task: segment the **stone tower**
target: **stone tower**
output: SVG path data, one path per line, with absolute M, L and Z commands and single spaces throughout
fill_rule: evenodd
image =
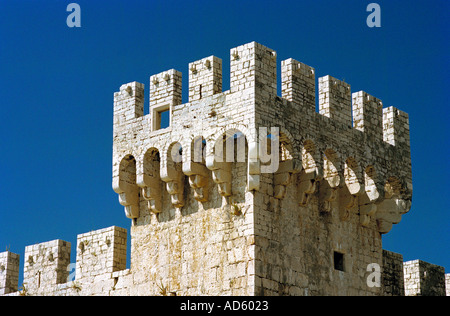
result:
M 144 116 L 144 85 L 136 82 L 125 84 L 114 95 L 113 187 L 131 222 L 131 271 L 133 278 L 132 294 L 157 294 L 162 291 L 179 295 L 349 295 L 382 294 L 382 288 L 367 286 L 367 267 L 373 263 L 383 266 L 382 234 L 388 233 L 410 208 L 412 196 L 412 186 L 408 115 L 393 107 L 384 107 L 379 99 L 363 91 L 351 93 L 349 84 L 330 76 L 320 77 L 316 86 L 315 69 L 293 59 L 281 61 L 281 78 L 282 96 L 277 96 L 277 53 L 259 43 L 253 42 L 230 50 L 230 89 L 222 92 L 222 60 L 211 56 L 189 64 L 189 102 L 182 105 L 182 73 L 173 69 L 150 77 L 149 114 Z M 169 127 L 162 124 L 164 115 L 169 116 Z

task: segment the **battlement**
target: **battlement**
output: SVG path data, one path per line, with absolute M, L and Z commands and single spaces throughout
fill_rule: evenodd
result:
M 353 124 L 354 128 L 363 132 L 374 142 L 378 142 L 382 139 L 384 134 L 383 127 L 383 106 L 382 101 L 374 97 L 363 91 L 360 91 L 352 94 L 352 104 Z M 392 132 L 392 129 L 386 129 L 386 134 Z
M 307 113 L 311 113 L 315 112 L 316 105 L 315 94 L 316 89 L 315 76 L 315 69 L 294 59 L 290 58 L 281 62 L 282 84 L 282 97 L 287 100 L 292 102 L 298 106 L 302 106 L 301 110 Z
M 104 294 L 106 290 L 114 290 L 112 284 L 117 283 L 118 276 L 125 275 L 127 246 L 127 230 L 116 226 L 77 235 L 77 245 L 76 268 L 70 263 L 71 251 L 71 243 L 60 239 L 28 246 L 25 249 L 23 285 L 18 288 L 19 272 L 19 255 L 7 251 L 0 254 L 0 294 L 35 295 L 71 295 L 78 294 L 84 286 L 88 287 L 96 283 L 96 287 L 88 289 L 85 293 L 91 293 Z M 121 270 L 123 274 L 116 274 Z M 74 271 L 76 278 L 72 277 Z
M 351 92 L 349 84 L 327 75 L 323 77 L 319 78 L 319 113 L 331 119 L 339 122 L 350 127 L 352 124 L 352 115 Z
M 130 122 L 137 118 L 142 117 L 144 113 L 144 85 L 140 83 L 136 82 L 125 84 L 120 87 L 120 91 L 114 94 L 114 125 L 123 124 L 127 122 Z
M 301 114 L 317 120 L 319 115 L 329 118 L 327 129 L 333 129 L 335 124 L 351 127 L 362 132 L 373 142 L 378 142 L 380 138 L 391 145 L 402 144 L 405 150 L 409 151 L 409 123 L 407 114 L 393 107 L 382 109 L 383 104 L 381 100 L 362 91 L 351 93 L 351 85 L 328 75 L 317 79 L 319 98 L 318 103 L 319 113 L 312 114 L 316 107 L 315 93 L 316 89 L 315 69 L 296 60 L 290 58 L 281 62 L 282 76 L 282 98 L 292 103 L 282 108 L 283 113 L 293 108 Z M 230 90 L 222 93 L 222 60 L 214 55 L 189 63 L 189 103 L 184 105 L 181 100 L 182 90 L 182 73 L 173 69 L 150 76 L 150 109 L 151 131 L 160 130 L 158 114 L 169 110 L 170 126 L 178 125 L 184 121 L 174 121 L 174 112 L 177 108 L 193 107 L 193 102 L 217 95 L 228 95 L 245 91 L 244 96 L 252 98 L 256 94 L 262 98 L 276 98 L 277 79 L 276 74 L 276 52 L 255 42 L 230 49 Z M 121 86 L 120 91 L 114 94 L 115 102 L 115 125 L 132 124 L 136 118 L 143 117 L 143 84 L 133 82 Z
M 382 277 L 383 294 L 390 296 L 447 296 L 450 289 L 450 284 L 446 281 L 450 278 L 450 274 L 445 274 L 445 269 L 443 267 L 420 260 L 415 260 L 404 262 L 402 254 L 394 253 L 389 251 L 383 250 L 383 279 Z
M 111 227 L 78 235 L 77 242 L 76 275 L 77 279 L 91 279 L 92 283 L 98 276 L 106 273 L 110 273 L 126 269 L 126 250 L 127 230 L 119 227 Z
M 319 114 L 329 118 L 334 121 L 354 128 L 377 137 L 381 134 L 385 142 L 395 145 L 394 135 L 409 140 L 407 114 L 394 108 L 386 108 L 380 113 L 382 106 L 382 101 L 362 91 L 351 93 L 350 84 L 328 75 L 318 78 L 319 102 Z M 228 94 L 251 89 L 265 97 L 276 97 L 276 88 L 277 84 L 276 73 L 276 52 L 256 42 L 252 42 L 230 50 L 230 90 L 223 93 Z M 282 76 L 282 98 L 296 104 L 301 112 L 314 112 L 316 102 L 315 97 L 316 86 L 315 69 L 296 60 L 290 58 L 281 62 Z M 189 63 L 189 102 L 200 100 L 217 94 L 222 94 L 222 60 L 215 56 L 211 56 Z M 166 110 L 171 106 L 171 115 L 175 106 L 181 105 L 182 85 L 182 75 L 179 71 L 173 69 L 150 76 L 150 117 L 155 118 L 152 109 Z M 115 117 L 124 115 L 123 111 L 128 107 L 127 119 L 115 119 L 116 124 L 126 123 L 131 119 L 143 116 L 143 84 L 134 82 L 120 86 L 120 93 L 115 93 Z M 153 130 L 158 129 L 153 125 Z
M 189 64 L 189 102 L 201 99 L 222 92 L 222 61 L 219 57 L 211 56 Z
M 51 287 L 66 282 L 69 274 L 67 268 L 70 263 L 70 243 L 62 240 L 56 240 L 25 247 L 24 284 L 27 284 L 27 289 L 31 291 L 38 291 L 39 288 Z
M 445 270 L 443 267 L 419 260 L 413 260 L 404 263 L 403 267 L 404 269 L 405 291 L 405 296 L 446 296 L 446 291 Z

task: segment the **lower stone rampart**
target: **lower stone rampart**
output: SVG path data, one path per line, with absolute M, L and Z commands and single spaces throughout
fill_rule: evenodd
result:
M 121 296 L 140 295 L 166 296 L 189 295 L 204 295 L 199 287 L 193 287 L 188 292 L 186 288 L 174 288 L 153 273 L 152 267 L 148 267 L 148 277 L 143 277 L 143 271 L 134 271 L 133 267 L 126 270 L 126 248 L 127 230 L 115 226 L 78 235 L 77 242 L 76 275 L 74 279 L 70 272 L 74 264 L 69 264 L 70 252 L 70 243 L 60 240 L 56 240 L 26 247 L 26 259 L 24 271 L 24 280 L 21 286 L 17 284 L 19 277 L 19 255 L 8 251 L 0 253 L 0 296 Z M 401 254 L 383 250 L 383 263 L 380 271 L 379 295 L 386 296 L 450 296 L 450 274 L 445 274 L 445 268 L 419 260 L 404 262 Z M 214 285 L 219 270 L 215 269 L 213 274 L 205 270 L 203 278 L 209 276 L 210 280 L 200 280 L 193 278 L 184 283 L 209 285 L 219 289 L 215 295 L 253 295 L 256 288 L 249 282 L 246 290 L 232 292 L 232 287 L 245 279 L 252 280 L 252 263 L 250 259 L 248 263 L 236 264 L 234 270 L 233 265 L 221 267 L 223 273 L 237 274 L 240 270 L 242 275 L 228 279 L 228 285 Z M 377 286 L 377 277 L 372 274 L 377 271 L 368 269 L 367 275 L 368 286 Z M 238 253 L 238 249 L 232 249 L 232 242 L 225 251 L 230 259 Z M 181 267 L 179 278 L 190 277 L 183 274 L 183 270 L 188 268 Z M 285 295 L 294 295 L 297 293 L 281 293 Z M 331 295 L 340 295 L 343 293 L 335 293 Z M 269 295 L 278 295 L 273 292 Z

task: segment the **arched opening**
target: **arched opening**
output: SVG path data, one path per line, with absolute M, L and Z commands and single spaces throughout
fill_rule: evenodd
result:
M 318 173 L 318 170 L 319 166 L 317 162 L 318 162 L 318 151 L 313 141 L 311 140 L 306 140 L 303 142 L 302 153 L 302 163 L 303 169 L 306 174 L 313 174 Z
M 153 148 L 148 149 L 144 155 L 143 162 L 143 168 L 144 174 L 153 177 L 159 177 L 159 172 L 160 156 L 159 152 L 157 148 L 151 147 Z
M 363 188 L 362 181 L 362 174 L 361 169 L 356 160 L 354 157 L 348 157 L 345 163 L 344 173 L 345 183 L 351 195 L 358 195 L 362 192 Z
M 339 156 L 335 150 L 331 149 L 327 149 L 324 153 L 324 178 L 328 183 L 330 187 L 334 188 L 338 187 L 341 183 L 341 178 L 339 173 L 340 167 L 340 161 Z
M 333 203 L 336 199 L 338 195 L 338 189 L 341 184 L 341 177 L 339 171 L 339 157 L 336 151 L 329 148 L 324 151 L 323 156 L 324 175 L 324 179 L 321 183 L 319 191 L 320 191 L 320 210 L 323 212 L 331 212 L 333 208 Z
M 121 160 L 119 169 L 120 169 L 119 173 L 120 181 L 125 184 L 125 183 L 129 185 L 135 185 L 136 183 L 136 161 L 133 155 L 127 155 Z
M 178 142 L 174 142 L 168 147 L 167 154 L 167 162 L 169 166 L 175 167 L 175 164 L 180 163 L 182 162 L 182 158 L 183 150 L 182 145 Z
M 168 147 L 167 152 L 166 162 L 165 169 L 161 171 L 161 176 L 162 180 L 166 182 L 166 186 L 167 190 L 171 197 L 171 202 L 174 207 L 179 208 L 184 207 L 184 185 L 185 177 L 182 170 L 183 152 L 183 148 L 179 142 L 174 142 Z
M 139 189 L 137 185 L 136 170 L 136 161 L 133 155 L 126 155 L 121 161 L 119 167 L 119 181 L 118 188 L 116 188 L 116 193 L 118 190 L 119 196 L 119 203 L 125 207 L 125 213 L 127 217 L 133 219 L 139 217 L 139 202 L 140 196 Z
M 294 161 L 294 153 L 292 145 L 292 142 L 288 136 L 282 132 L 279 133 L 278 148 L 279 146 L 278 155 L 278 167 L 274 175 L 274 197 L 278 199 L 282 199 L 286 196 L 287 187 L 291 182 L 292 174 L 296 172 L 295 168 L 297 167 Z M 276 142 L 271 142 L 272 144 L 276 144 Z
M 280 162 L 283 162 L 294 159 L 292 142 L 290 140 L 286 135 L 281 132 L 280 131 L 279 148 L 279 154 Z
M 206 160 L 206 140 L 202 137 L 204 136 L 197 136 L 193 138 L 191 146 L 191 160 L 194 162 L 198 163 L 205 164 Z
M 246 156 L 247 150 L 246 138 L 244 134 L 239 130 L 235 129 L 231 129 L 226 131 L 220 136 L 216 139 L 214 149 L 214 158 L 216 162 L 228 162 L 232 163 L 237 162 L 246 162 Z
M 369 201 L 374 201 L 379 198 L 379 192 L 376 185 L 377 177 L 375 168 L 371 165 L 370 165 L 368 166 L 367 166 L 364 172 L 364 180 L 365 190 Z
M 298 188 L 300 199 L 299 206 L 306 206 L 309 201 L 311 196 L 316 192 L 317 184 L 318 180 L 320 180 L 323 174 L 319 160 L 319 153 L 313 141 L 311 140 L 304 140 L 302 148 L 302 163 L 303 169 L 300 174 L 298 184 Z
M 233 195 L 234 202 L 244 201 L 244 195 L 246 187 L 247 173 L 248 145 L 246 137 L 244 133 L 237 129 L 231 129 L 226 131 L 215 140 L 212 156 L 208 160 L 207 164 L 209 169 L 212 170 L 213 180 L 218 186 L 219 194 L 225 197 Z M 239 181 L 233 182 L 233 193 L 232 190 L 232 178 L 239 179 Z
M 155 213 L 160 213 L 162 210 L 161 198 L 162 190 L 162 182 L 160 176 L 160 157 L 158 149 L 151 147 L 153 148 L 148 149 L 144 155 L 142 163 L 142 174 L 138 174 L 138 184 L 141 188 L 142 193 L 142 197 L 147 201 L 148 211 Z
M 192 139 L 190 146 L 190 151 L 188 156 L 184 158 L 183 167 L 183 171 L 189 178 L 189 183 L 191 188 L 193 189 L 194 197 L 197 201 L 202 202 L 207 202 L 209 197 L 209 191 L 208 180 L 210 177 L 210 171 L 206 167 L 206 140 L 201 136 L 197 136 Z

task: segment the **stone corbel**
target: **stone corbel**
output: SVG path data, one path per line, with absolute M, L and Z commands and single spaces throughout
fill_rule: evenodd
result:
M 259 157 L 259 146 L 257 142 L 252 142 L 248 144 L 248 172 L 247 191 L 259 190 L 260 186 L 261 163 Z
M 119 194 L 119 203 L 124 206 L 125 212 L 126 217 L 131 219 L 139 217 L 139 188 L 136 184 L 131 184 L 123 180 L 118 176 L 113 177 L 113 188 L 115 192 Z
M 207 168 L 202 164 L 191 161 L 183 164 L 183 173 L 189 177 L 189 182 L 190 186 L 194 189 L 194 198 L 200 202 L 204 202 L 208 201 L 208 181 L 209 173 Z
M 331 187 L 327 181 L 323 181 L 319 189 L 320 191 L 320 199 L 322 207 L 321 206 L 321 211 L 326 212 L 331 212 L 332 208 L 332 202 L 336 200 L 338 195 L 338 187 Z
M 391 229 L 393 224 L 399 223 L 403 214 L 407 213 L 411 207 L 411 201 L 394 196 L 390 198 L 386 199 L 377 205 L 376 218 L 379 232 L 383 234 L 388 233 Z
M 364 185 L 358 181 L 353 182 L 349 184 L 346 180 L 344 185 L 341 189 L 339 194 L 340 206 L 340 213 L 339 215 L 341 220 L 344 221 L 348 220 L 350 213 L 351 209 L 357 209 L 359 204 L 358 198 L 364 191 Z
M 212 171 L 212 176 L 214 183 L 218 184 L 218 190 L 221 195 L 225 197 L 231 196 L 231 177 L 232 179 L 231 170 L 231 163 L 227 162 L 218 162 L 213 155 L 206 157 L 206 167 Z
M 303 173 L 300 177 L 298 187 L 299 192 L 300 196 L 300 206 L 306 206 L 308 203 L 311 195 L 315 192 L 316 188 L 316 182 L 314 176 L 310 174 Z
M 381 197 L 384 196 L 384 191 L 382 187 L 376 184 L 371 180 L 369 181 L 365 180 L 366 184 L 364 187 L 364 192 L 360 195 L 359 200 L 359 204 L 360 222 L 362 226 L 368 226 L 370 222 L 372 217 L 376 214 L 377 210 L 377 205 L 380 201 Z
M 171 202 L 175 208 L 180 208 L 184 206 L 184 175 L 182 171 L 168 166 L 163 167 L 165 168 L 161 168 L 161 178 L 166 184 L 166 188 L 168 192 L 171 196 Z
M 162 204 L 161 200 L 162 194 L 161 186 L 162 186 L 158 170 L 154 169 L 152 175 L 144 174 L 137 174 L 137 184 L 141 189 L 142 197 L 148 202 L 148 210 L 156 214 L 162 212 Z
M 289 184 L 291 181 L 292 175 L 295 171 L 294 168 L 294 164 L 293 160 L 288 160 L 286 161 L 280 162 L 280 164 L 277 172 L 275 173 L 274 178 L 274 197 L 277 199 L 283 199 L 285 196 L 286 192 L 286 188 Z
M 300 206 L 306 206 L 309 202 L 311 195 L 316 192 L 318 182 L 323 178 L 323 171 L 320 167 L 316 166 L 315 168 L 311 168 L 307 170 L 305 169 L 301 173 L 299 177 L 298 191 L 300 195 L 300 203 L 299 201 Z
M 346 185 L 344 185 L 338 190 L 339 198 L 339 217 L 341 221 L 346 221 L 348 220 L 350 216 L 350 212 L 352 209 L 357 207 L 357 200 L 354 196 L 350 194 L 348 189 Z
M 319 190 L 320 191 L 321 211 L 326 212 L 331 212 L 332 208 L 332 202 L 336 200 L 339 194 L 339 188 L 343 182 L 341 175 L 337 174 L 335 175 L 326 177 L 321 183 Z

